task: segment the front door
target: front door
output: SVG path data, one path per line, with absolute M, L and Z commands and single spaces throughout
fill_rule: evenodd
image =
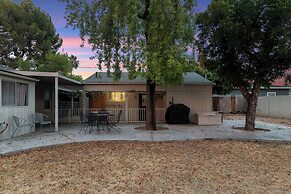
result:
M 146 121 L 146 94 L 139 94 L 139 121 Z

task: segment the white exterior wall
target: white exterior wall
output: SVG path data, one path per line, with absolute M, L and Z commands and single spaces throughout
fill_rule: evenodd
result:
M 259 97 L 258 102 L 257 111 L 257 115 L 260 116 L 268 117 L 279 118 L 291 119 L 291 96 L 267 96 L 263 97 Z
M 26 120 L 26 123 L 32 123 L 32 114 L 35 113 L 35 82 L 24 80 L 17 78 L 9 77 L 11 76 L 0 75 L 0 122 L 6 121 L 5 122 L 9 124 L 8 128 L 5 132 L 0 135 L 0 140 L 11 138 L 12 135 L 15 128 L 15 124 L 14 124 L 12 119 L 12 115 L 14 115 L 21 118 Z M 28 106 L 2 106 L 2 80 L 5 80 L 18 82 L 28 84 Z M 23 127 L 19 129 L 19 131 L 14 135 L 17 136 L 22 135 L 30 132 L 32 128 L 28 127 Z M 34 131 L 34 127 L 33 126 L 32 131 Z
M 194 122 L 194 114 L 198 112 L 211 112 L 212 110 L 212 85 L 182 85 L 174 88 L 168 88 L 167 91 L 167 106 L 168 108 L 169 104 L 173 97 L 174 104 L 184 104 L 190 108 L 190 112 L 189 116 L 190 122 Z

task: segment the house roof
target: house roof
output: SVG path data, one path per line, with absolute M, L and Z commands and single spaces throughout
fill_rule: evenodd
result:
M 145 84 L 146 82 L 145 80 L 139 77 L 136 78 L 131 80 L 128 77 L 128 73 L 126 72 L 122 72 L 121 74 L 121 78 L 118 82 L 114 81 L 113 77 L 108 77 L 106 72 L 97 72 L 93 74 L 81 83 L 86 84 Z M 194 84 L 201 85 L 199 84 L 206 85 L 212 85 L 212 82 L 208 80 L 200 75 L 194 72 L 189 72 L 184 75 L 184 84 Z
M 39 79 L 43 79 L 48 78 L 46 79 L 56 78 L 54 77 L 60 78 L 64 82 L 68 84 L 74 84 L 81 85 L 81 82 L 78 81 L 67 77 L 63 75 L 62 75 L 58 72 L 44 72 L 28 71 L 14 71 L 12 72 L 18 73 L 22 75 L 23 75 L 36 78 Z
M 23 75 L 9 70 L 1 69 L 0 70 L 0 75 L 3 75 L 16 78 L 30 81 L 36 82 L 40 81 L 39 80 Z
M 286 75 L 291 74 L 291 69 L 290 69 L 286 71 L 284 76 L 277 79 L 272 83 L 272 87 L 291 87 L 291 83 L 286 83 Z

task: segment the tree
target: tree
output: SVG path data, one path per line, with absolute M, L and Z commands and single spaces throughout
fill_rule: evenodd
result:
M 224 95 L 229 93 L 233 89 L 232 84 L 225 80 L 221 77 L 216 74 L 216 73 L 205 68 L 205 66 L 200 64 L 200 62 L 197 63 L 193 61 L 188 65 L 187 70 L 189 72 L 195 72 L 199 74 L 209 80 L 214 84 L 212 88 L 212 92 L 213 94 Z
M 121 70 L 126 69 L 129 73 L 130 80 L 140 75 L 146 80 L 147 90 L 147 114 L 146 129 L 151 130 L 156 130 L 155 105 L 155 92 L 156 84 L 171 85 L 176 85 L 182 82 L 188 58 L 185 51 L 188 46 L 193 44 L 194 40 L 194 9 L 196 5 L 195 0 L 160 0 L 156 1 L 150 0 L 114 0 L 110 1 L 106 0 L 94 0 L 90 1 L 78 0 L 61 0 L 67 3 L 66 10 L 66 18 L 68 24 L 80 30 L 80 36 L 84 41 L 86 37 L 96 53 L 95 57 L 98 61 L 99 70 L 103 64 L 107 67 L 109 76 L 111 71 L 113 71 L 112 76 L 117 80 L 120 78 Z
M 38 65 L 36 66 L 38 66 L 36 70 L 38 71 L 53 72 L 59 72 L 65 75 L 69 75 L 73 73 L 72 72 L 73 68 L 77 68 L 79 63 L 79 62 L 75 56 L 71 55 L 70 56 L 66 53 L 56 53 L 50 52 L 45 55 L 44 62 Z
M 40 10 L 40 8 L 36 7 L 31 0 L 22 0 L 18 5 L 11 0 L 2 0 L 0 8 L 0 63 L 7 66 L 14 68 L 18 68 L 17 64 L 16 62 L 20 60 L 43 60 L 46 53 L 51 52 L 57 52 L 61 45 L 62 41 L 56 33 L 55 29 L 50 17 L 45 13 Z
M 207 66 L 218 75 L 229 81 L 235 87 L 239 88 L 247 103 L 245 130 L 255 130 L 255 118 L 258 96 L 261 87 L 268 87 L 278 77 L 282 76 L 286 70 L 290 67 L 291 59 L 291 0 L 214 0 L 205 12 L 198 15 L 197 21 L 199 30 L 199 37 L 205 53 L 205 57 L 209 60 Z

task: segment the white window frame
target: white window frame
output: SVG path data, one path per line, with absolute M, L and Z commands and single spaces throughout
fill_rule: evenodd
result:
M 267 92 L 267 96 L 277 96 L 276 92 Z
M 6 107 L 28 107 L 29 105 L 29 84 L 27 83 L 25 83 L 13 80 L 7 79 L 2 79 L 1 81 L 0 79 L 1 83 L 1 106 Z M 12 82 L 14 85 L 14 102 L 13 106 L 12 104 L 6 105 L 2 103 L 4 103 L 3 98 L 3 82 Z M 17 91 L 18 89 L 17 84 L 23 84 L 27 85 L 27 101 L 26 105 L 17 105 L 18 101 L 17 103 L 16 97 Z

